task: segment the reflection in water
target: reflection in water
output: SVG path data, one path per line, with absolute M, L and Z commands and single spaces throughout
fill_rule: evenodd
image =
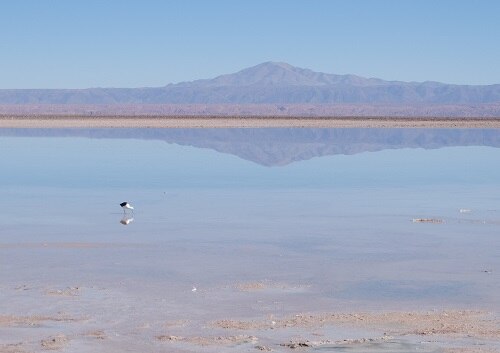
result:
M 134 218 L 127 215 L 123 215 L 125 216 L 120 220 L 120 223 L 124 225 L 128 225 L 134 221 Z
M 280 166 L 315 157 L 340 154 L 347 155 L 391 149 L 416 148 L 433 149 L 456 146 L 481 146 L 500 147 L 500 135 L 496 129 L 379 129 L 357 128 L 334 129 L 284 128 L 264 128 L 260 129 L 0 129 L 0 136 L 51 137 L 85 137 L 89 138 L 157 140 L 175 144 L 211 149 L 219 152 L 231 154 L 264 166 Z
M 44 130 L 0 129 L 0 135 L 14 137 L 0 137 L 1 164 L 0 185 L 42 185 L 54 187 L 88 187 L 127 188 L 125 192 L 115 194 L 113 202 L 133 199 L 142 204 L 140 187 L 161 189 L 162 194 L 178 187 L 278 187 L 283 188 L 296 187 L 391 186 L 406 187 L 410 185 L 432 183 L 495 183 L 500 173 L 498 157 L 500 134 L 494 129 L 473 130 L 429 129 L 310 129 L 166 129 L 142 130 L 138 129 Z M 455 207 L 470 208 L 466 203 Z M 66 138 L 74 135 L 86 138 Z M 379 151 L 372 154 L 366 151 Z

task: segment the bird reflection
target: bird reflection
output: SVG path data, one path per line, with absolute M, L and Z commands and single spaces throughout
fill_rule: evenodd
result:
M 124 225 L 128 225 L 135 220 L 133 219 L 135 218 L 130 217 L 126 215 L 120 220 L 120 223 Z

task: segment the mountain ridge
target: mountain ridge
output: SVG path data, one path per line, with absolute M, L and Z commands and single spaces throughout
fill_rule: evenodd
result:
M 183 85 L 189 85 L 194 83 L 201 84 L 207 83 L 211 86 L 216 85 L 227 85 L 232 86 L 251 85 L 255 84 L 260 85 L 264 84 L 287 85 L 318 86 L 343 83 L 352 83 L 365 81 L 370 82 L 392 82 L 383 80 L 376 78 L 365 78 L 360 76 L 349 74 L 339 75 L 313 71 L 309 69 L 296 67 L 284 62 L 277 62 L 269 61 L 247 68 L 243 69 L 235 73 L 220 75 L 212 79 L 206 79 L 182 82 Z
M 388 81 L 377 78 L 367 78 L 350 74 L 341 75 L 316 72 L 309 69 L 296 67 L 282 62 L 266 62 L 230 74 L 220 75 L 214 78 L 170 84 L 162 87 L 62 89 L 0 89 L 0 104 L 424 104 L 475 104 L 500 103 L 500 84 L 488 85 L 452 85 L 433 81 L 417 82 Z

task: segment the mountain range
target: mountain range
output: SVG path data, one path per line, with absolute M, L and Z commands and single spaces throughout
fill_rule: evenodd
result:
M 278 62 L 267 62 L 233 73 L 212 78 L 167 85 L 163 87 L 141 88 L 98 88 L 76 89 L 0 89 L 0 104 L 7 105 L 32 104 L 70 105 L 160 104 L 345 104 L 430 105 L 454 105 L 458 104 L 475 105 L 500 103 L 500 84 L 490 85 L 455 85 L 429 81 L 419 82 L 388 81 L 376 78 L 366 78 L 354 75 L 341 75 L 322 73 Z

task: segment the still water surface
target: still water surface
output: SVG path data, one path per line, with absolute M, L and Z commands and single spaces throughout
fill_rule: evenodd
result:
M 77 286 L 84 289 L 86 303 L 76 307 L 69 303 L 40 298 L 46 309 L 96 314 L 101 319 L 126 327 L 131 324 L 116 322 L 124 315 L 139 323 L 162 318 L 208 320 L 230 316 L 250 318 L 262 315 L 284 315 L 301 311 L 460 308 L 498 309 L 500 286 L 500 132 L 493 130 L 279 129 L 159 130 L 26 130 L 6 129 L 0 132 L 0 274 L 1 280 L 0 311 L 14 313 L 43 313 L 43 307 L 33 305 L 33 296 L 19 294 L 11 289 L 26 285 L 38 293 Z M 118 204 L 127 200 L 136 207 L 134 215 L 124 215 Z M 413 218 L 433 218 L 443 223 L 413 223 Z M 262 290 L 251 292 L 237 290 L 256 282 Z

